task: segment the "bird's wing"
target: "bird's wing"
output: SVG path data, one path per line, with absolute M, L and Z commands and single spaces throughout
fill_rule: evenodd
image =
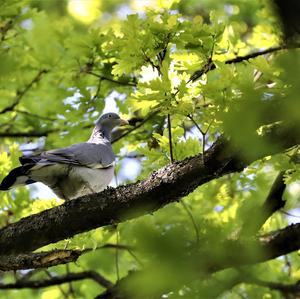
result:
M 69 164 L 81 166 L 85 166 L 91 168 L 104 168 L 108 167 L 113 164 L 115 157 L 112 151 L 111 145 L 107 143 L 108 144 L 83 143 L 79 143 L 73 145 L 69 147 L 58 149 L 46 151 L 36 156 L 31 156 L 21 157 L 20 161 L 23 165 L 29 163 L 44 163 L 53 162 L 65 164 Z

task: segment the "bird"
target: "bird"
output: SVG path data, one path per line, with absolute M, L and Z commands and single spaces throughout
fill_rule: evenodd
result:
M 51 188 L 58 197 L 65 200 L 69 200 L 86 195 L 99 192 L 105 189 L 113 178 L 115 157 L 112 150 L 111 139 L 111 132 L 114 127 L 127 125 L 128 121 L 120 118 L 119 114 L 113 113 L 105 113 L 97 121 L 89 139 L 85 142 L 74 144 L 68 147 L 45 151 L 39 154 L 34 155 L 22 156 L 19 159 L 21 166 L 12 169 L 6 177 L 2 181 L 0 185 L 0 190 L 8 190 L 20 185 L 27 185 L 40 182 Z

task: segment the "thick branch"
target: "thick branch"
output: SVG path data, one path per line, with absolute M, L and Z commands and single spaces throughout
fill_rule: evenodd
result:
M 25 218 L 0 230 L 0 254 L 20 253 L 34 250 L 40 247 L 72 236 L 78 233 L 84 232 L 92 229 L 133 218 L 143 214 L 152 212 L 173 201 L 178 200 L 192 191 L 198 186 L 227 173 L 243 169 L 243 164 L 236 164 L 232 156 L 223 151 L 228 147 L 226 140 L 221 139 L 206 153 L 207 157 L 206 166 L 203 166 L 201 155 L 187 159 L 183 161 L 169 165 L 154 173 L 147 179 L 137 183 L 119 187 L 115 189 L 110 188 L 98 194 L 94 194 L 69 201 L 59 206 Z M 27 242 L 30 238 L 31 242 Z
M 238 151 L 230 148 L 228 143 L 224 138 L 220 138 L 206 153 L 205 166 L 201 154 L 167 166 L 151 174 L 146 180 L 125 186 L 121 186 L 115 189 L 110 188 L 98 194 L 93 194 L 69 201 L 64 204 L 31 216 L 22 219 L 16 223 L 11 224 L 0 230 L 0 254 L 6 255 L 31 251 L 41 247 L 95 228 L 127 220 L 147 213 L 151 213 L 171 202 L 177 201 L 191 192 L 199 186 L 211 180 L 232 172 L 240 171 L 250 162 L 241 157 Z M 277 146 L 270 147 L 265 152 L 261 151 L 253 159 L 258 159 L 265 155 L 281 150 L 278 146 L 281 141 L 282 148 L 287 148 L 299 143 L 298 131 L 281 126 L 277 128 L 263 138 L 276 143 Z
M 31 288 L 35 289 L 45 287 L 49 287 L 55 285 L 59 285 L 65 283 L 86 279 L 92 279 L 105 288 L 112 288 L 113 284 L 98 273 L 94 271 L 86 271 L 82 272 L 76 273 L 71 273 L 64 275 L 50 278 L 50 279 L 30 281 L 26 280 L 21 280 L 14 283 L 4 284 L 0 284 L 0 289 L 16 289 Z
M 291 0 L 287 0 L 283 1 L 279 0 L 273 0 L 274 5 L 281 20 L 281 23 L 287 42 L 292 42 L 294 38 L 296 40 L 299 35 L 300 31 L 300 23 L 299 19 L 300 5 L 299 1 Z

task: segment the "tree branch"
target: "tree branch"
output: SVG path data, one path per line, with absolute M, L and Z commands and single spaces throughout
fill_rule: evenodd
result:
M 220 139 L 207 153 L 207 166 L 203 167 L 201 155 L 184 160 L 165 167 L 156 172 L 152 173 L 149 178 L 141 182 L 125 186 L 121 186 L 115 189 L 110 188 L 98 194 L 94 194 L 69 201 L 64 204 L 31 216 L 22 219 L 18 222 L 10 225 L 0 230 L 0 254 L 4 254 L 19 253 L 34 250 L 47 244 L 67 238 L 79 233 L 103 226 L 118 222 L 152 212 L 173 201 L 177 201 L 200 185 L 205 183 L 212 179 L 233 171 L 241 170 L 243 166 L 242 164 L 235 165 L 231 156 L 222 157 L 224 148 L 228 148 L 227 142 Z M 25 242 L 30 239 L 32 242 Z
M 142 126 L 158 113 L 160 111 L 155 110 L 155 111 L 151 113 L 143 119 L 140 123 L 136 125 L 132 128 L 128 130 L 122 134 L 113 138 L 112 143 L 116 142 L 125 137 L 134 131 Z
M 31 288 L 35 289 L 39 288 L 48 287 L 55 285 L 59 285 L 65 283 L 86 279 L 92 279 L 104 288 L 109 289 L 113 287 L 113 284 L 97 272 L 93 271 L 85 271 L 77 273 L 70 273 L 65 275 L 53 277 L 49 279 L 29 281 L 27 280 L 20 280 L 14 283 L 4 284 L 0 284 L 0 289 L 16 289 Z
M 126 86 L 130 86 L 135 87 L 137 84 L 133 82 L 119 81 L 113 79 L 93 72 L 94 71 L 87 71 L 86 73 L 94 76 L 102 80 L 104 80 L 117 84 Z
M 256 57 L 271 53 L 276 52 L 287 49 L 299 48 L 300 46 L 300 45 L 280 45 L 282 46 L 272 47 L 270 48 L 265 50 L 251 53 L 244 56 L 238 56 L 232 59 L 225 61 L 225 64 L 230 64 L 239 63 L 245 61 L 247 61 L 252 58 L 256 58 Z M 212 60 L 209 60 L 201 69 L 194 72 L 191 76 L 188 82 L 193 82 L 200 78 L 202 75 L 207 73 L 212 70 L 216 69 L 216 65 L 214 64 Z
M 36 118 L 43 120 L 50 121 L 52 122 L 57 120 L 57 119 L 45 116 L 32 113 L 25 110 L 15 109 L 14 108 L 14 112 L 15 112 L 26 115 L 29 117 Z
M 47 268 L 58 265 L 65 264 L 72 262 L 76 262 L 78 258 L 82 255 L 96 250 L 105 249 L 112 249 L 125 250 L 132 254 L 134 249 L 132 246 L 121 244 L 114 244 L 108 243 L 94 249 L 89 248 L 82 250 L 59 250 L 55 250 L 46 252 L 30 253 L 24 253 L 16 255 L 0 255 L 0 271 L 11 271 L 31 269 L 36 269 Z
M 257 136 L 258 142 L 263 139 L 281 146 L 268 147 L 267 151 L 262 151 L 251 157 L 251 161 L 241 157 L 239 150 L 230 147 L 226 139 L 221 137 L 216 142 L 206 153 L 206 160 L 204 166 L 201 154 L 166 166 L 151 174 L 146 180 L 113 189 L 109 188 L 98 194 L 93 194 L 68 201 L 61 205 L 34 215 L 24 218 L 17 222 L 0 229 L 0 254 L 7 254 L 27 252 L 92 229 L 119 222 L 153 212 L 171 202 L 177 201 L 191 192 L 200 185 L 229 173 L 240 171 L 249 163 L 266 155 L 270 155 L 299 143 L 300 137 L 297 128 L 279 126 L 264 136 Z
M 0 138 L 15 138 L 32 137 L 42 137 L 47 136 L 52 133 L 58 132 L 58 130 L 56 129 L 52 129 L 48 130 L 42 131 L 37 131 L 19 132 L 0 132 Z
M 134 127 L 121 134 L 118 130 L 115 130 L 112 135 L 113 139 L 113 143 L 121 139 L 129 134 L 143 125 L 148 121 L 155 115 L 159 112 L 155 112 L 150 114 L 146 117 L 144 119 L 135 117 L 129 120 L 129 124 L 133 126 L 135 126 Z M 32 137 L 42 137 L 50 135 L 48 134 L 59 132 L 59 129 L 48 129 L 50 130 L 39 131 L 17 132 L 0 132 L 0 138 L 13 138 Z M 84 126 L 83 129 L 92 128 L 93 124 L 92 123 Z M 15 109 L 14 110 L 14 111 L 22 113 L 24 113 L 24 111 L 19 111 Z M 43 118 L 45 117 L 40 117 Z
M 171 119 L 170 114 L 167 115 L 168 131 L 169 142 L 169 146 L 170 160 L 172 164 L 174 161 L 173 151 L 172 136 Z
M 83 252 L 79 250 L 52 250 L 54 251 L 46 252 L 33 253 L 14 255 L 0 255 L 0 270 L 3 271 L 20 270 L 25 269 L 29 269 L 46 268 L 54 266 L 71 262 L 75 262 L 78 258 Z
M 198 267 L 200 274 L 194 277 L 194 279 L 205 278 L 212 273 L 229 268 L 237 268 L 239 272 L 242 266 L 255 264 L 267 261 L 300 249 L 300 224 L 296 224 L 271 233 L 261 238 L 242 240 L 227 240 L 223 241 L 219 240 L 211 241 L 209 245 L 203 250 L 198 248 L 193 256 L 193 267 Z M 95 298 L 102 299 L 127 299 L 131 298 L 133 290 L 127 286 L 132 286 L 131 281 L 137 278 L 147 274 L 148 268 L 140 271 L 133 271 L 123 278 L 112 288 Z M 292 285 L 286 285 L 278 283 L 266 282 L 247 277 L 241 271 L 241 274 L 233 277 L 232 281 L 229 280 L 225 288 L 221 287 L 220 292 L 224 291 L 240 283 L 253 283 L 284 292 L 296 292 L 300 291 L 300 284 Z M 212 248 L 218 247 L 222 247 L 223 254 L 220 256 L 212 253 Z M 192 276 L 182 277 L 182 285 L 187 284 L 191 282 Z M 170 291 L 168 284 L 165 287 L 161 285 L 160 290 L 161 294 L 166 293 Z M 255 254 L 248 252 L 255 249 Z M 149 298 L 147 297 L 138 297 L 141 298 Z
M 248 218 L 244 223 L 241 231 L 241 235 L 252 235 L 256 233 L 259 229 L 273 213 L 279 210 L 284 207 L 285 203 L 283 199 L 283 194 L 286 188 L 284 181 L 284 176 L 285 172 L 281 171 L 277 176 L 264 203 L 262 207 L 261 206 L 257 207 L 256 211 L 252 211 Z M 253 212 L 256 216 L 253 222 Z
M 4 108 L 0 111 L 0 114 L 4 114 L 5 113 L 13 110 L 19 103 L 23 97 L 30 89 L 33 85 L 35 83 L 39 82 L 42 77 L 42 75 L 47 73 L 48 71 L 44 69 L 41 69 L 37 74 L 27 85 L 23 90 L 19 91 L 17 91 L 17 94 L 15 99 L 13 103 L 10 105 Z
M 279 291 L 283 293 L 287 293 L 300 294 L 300 283 L 299 281 L 293 284 L 285 284 L 281 283 L 273 282 L 266 281 L 254 278 L 250 278 L 250 279 L 245 281 L 245 283 L 252 284 L 253 284 L 271 289 L 271 290 L 275 290 Z

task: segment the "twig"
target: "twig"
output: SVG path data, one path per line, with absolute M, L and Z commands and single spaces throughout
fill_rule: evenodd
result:
M 9 30 L 13 27 L 15 19 L 17 18 L 15 16 L 13 19 L 9 20 L 2 26 L 0 28 L 1 37 L 0 42 L 1 44 L 4 40 L 5 41 L 6 34 L 7 34 Z
M 135 248 L 131 246 L 122 244 L 114 244 L 108 243 L 104 245 L 97 248 L 95 249 L 99 249 L 114 248 L 118 248 L 120 250 L 134 250 Z
M 196 238 L 196 244 L 198 247 L 200 239 L 199 230 L 196 222 L 194 218 L 192 213 L 185 203 L 183 199 L 180 202 L 184 209 L 187 213 L 189 216 L 191 220 L 192 224 L 194 227 Z
M 145 62 L 151 63 L 150 64 L 152 67 L 154 71 L 156 69 L 159 75 L 161 75 L 160 68 L 160 66 L 153 63 L 153 61 L 148 57 L 143 49 L 142 50 L 142 54 L 143 52 Z
M 37 273 L 39 273 L 43 270 L 45 269 L 39 268 L 38 269 L 34 269 L 29 271 L 25 274 L 20 277 L 19 279 L 21 282 L 21 280 L 23 281 L 28 280 L 34 275 Z
M 187 116 L 194 124 L 201 134 L 202 136 L 202 156 L 203 164 L 205 164 L 205 154 L 206 140 L 206 136 L 208 132 L 213 121 L 212 119 L 208 126 L 206 130 L 204 132 L 193 118 L 191 114 L 187 115 Z
M 115 249 L 115 263 L 116 271 L 117 283 L 120 279 L 119 270 L 119 250 L 117 246 Z M 116 242 L 118 246 L 119 243 L 119 233 L 117 225 L 116 227 Z
M 175 162 L 174 161 L 173 151 L 172 140 L 171 124 L 171 120 L 170 115 L 169 113 L 167 117 L 168 122 L 168 126 L 169 142 L 170 158 L 171 163 Z
M 67 296 L 70 294 L 70 295 L 74 295 L 72 297 L 76 298 L 75 290 L 74 289 L 71 281 L 67 284 L 69 284 L 69 290 Z M 67 274 L 70 274 L 71 273 L 70 270 L 69 264 L 66 264 L 66 270 Z
M 136 83 L 132 82 L 124 82 L 112 79 L 113 78 L 109 78 L 99 74 L 95 73 L 92 71 L 87 71 L 86 73 L 94 76 L 102 80 L 104 80 L 117 84 L 127 86 L 131 86 L 135 87 L 136 85 Z
M 101 78 L 98 79 L 98 84 L 97 89 L 95 94 L 92 98 L 91 101 L 95 101 L 99 95 L 101 88 L 101 84 L 103 79 Z
M 127 250 L 130 255 L 136 260 L 139 265 L 140 263 L 140 266 L 144 266 L 142 262 L 137 256 L 138 255 L 134 254 L 133 250 L 129 248 Z
M 114 168 L 114 173 L 116 185 L 117 187 L 119 185 L 118 178 L 118 176 L 116 168 Z
M 191 120 L 202 135 L 205 135 L 205 133 L 200 127 L 194 119 L 191 114 L 188 114 L 187 117 Z
M 278 210 L 282 213 L 291 217 L 298 218 L 300 218 L 300 216 L 294 215 L 290 213 L 285 211 L 282 209 Z
M 35 114 L 27 111 L 17 109 L 13 109 L 15 110 L 13 111 L 21 114 L 28 115 L 28 116 L 37 118 L 49 121 L 54 121 L 57 119 L 53 118 L 52 118 L 40 115 Z
M 114 155 L 117 157 L 121 160 L 124 159 L 140 159 L 145 157 L 145 155 L 141 154 L 133 154 L 131 155 Z
M 65 292 L 61 285 L 58 285 L 58 287 L 60 291 L 64 297 L 64 298 L 68 299 L 68 297 L 69 297 L 67 292 Z M 45 272 L 47 276 L 51 279 L 53 278 L 53 276 L 49 270 L 45 270 L 44 272 Z

